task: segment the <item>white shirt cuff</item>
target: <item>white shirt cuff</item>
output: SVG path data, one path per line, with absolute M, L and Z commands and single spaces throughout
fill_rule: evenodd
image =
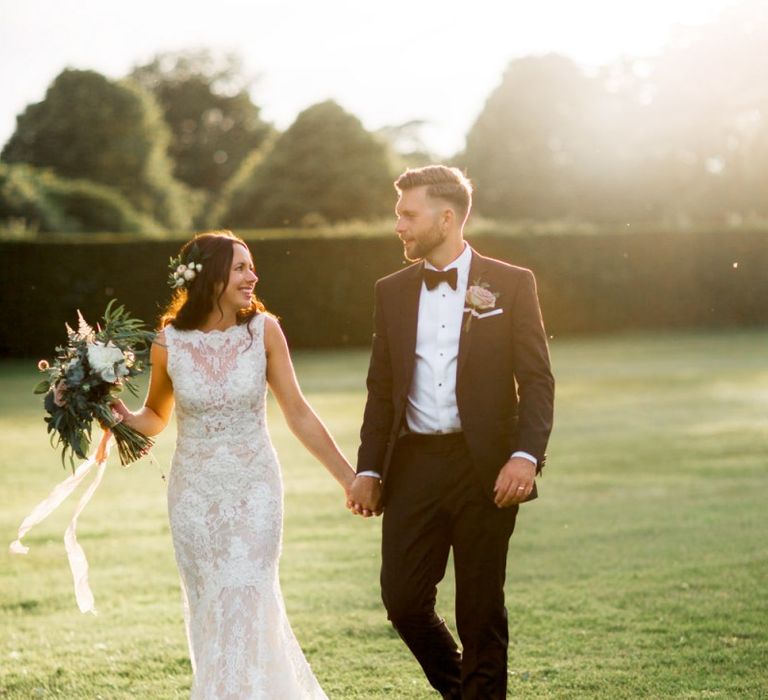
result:
M 357 472 L 357 476 L 363 476 L 372 477 L 377 479 L 381 479 L 381 477 L 379 473 L 375 471 L 369 470 L 365 471 L 362 471 L 358 473 Z
M 535 457 L 528 453 L 523 451 L 516 451 L 510 456 L 513 458 L 517 457 L 521 457 L 531 461 L 534 465 L 538 465 L 538 461 Z

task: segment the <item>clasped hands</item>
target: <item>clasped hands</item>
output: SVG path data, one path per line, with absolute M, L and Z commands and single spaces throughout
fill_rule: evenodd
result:
M 523 457 L 512 457 L 502 467 L 497 477 L 494 487 L 494 502 L 497 507 L 503 508 L 522 503 L 530 494 L 533 488 L 536 471 L 536 466 L 529 460 Z M 364 517 L 379 516 L 383 511 L 381 503 L 382 491 L 381 480 L 373 476 L 359 475 L 353 481 L 347 496 L 347 508 L 354 514 Z
M 381 500 L 382 493 L 381 480 L 375 476 L 359 475 L 355 477 L 347 495 L 347 508 L 354 514 L 364 517 L 378 516 L 382 513 Z

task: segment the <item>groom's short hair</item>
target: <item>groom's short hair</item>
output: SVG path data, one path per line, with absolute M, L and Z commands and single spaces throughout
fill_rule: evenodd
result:
M 455 206 L 460 219 L 464 221 L 468 215 L 472 204 L 472 185 L 470 181 L 458 168 L 441 165 L 432 165 L 419 168 L 408 169 L 398 177 L 394 184 L 396 190 L 399 194 L 406 190 L 426 185 L 428 196 L 444 199 Z

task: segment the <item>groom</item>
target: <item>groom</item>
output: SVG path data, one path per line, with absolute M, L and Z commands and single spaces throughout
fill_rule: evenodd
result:
M 536 498 L 535 475 L 541 471 L 552 423 L 554 386 L 533 273 L 480 255 L 464 242 L 463 228 L 471 207 L 472 186 L 459 170 L 439 165 L 405 171 L 394 184 L 398 193 L 396 230 L 407 259 L 418 262 L 377 282 L 372 353 L 367 381 L 368 392 L 358 457 L 358 474 L 350 493 L 349 508 L 365 517 L 383 512 L 381 588 L 389 619 L 421 665 L 430 683 L 446 698 L 505 698 L 506 690 L 508 632 L 504 593 L 507 549 L 520 503 Z M 435 608 L 437 585 L 443 578 L 450 549 L 454 558 L 456 589 L 456 621 L 462 652 Z

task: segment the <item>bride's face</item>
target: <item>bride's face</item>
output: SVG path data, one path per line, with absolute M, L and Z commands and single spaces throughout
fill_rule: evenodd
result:
M 253 296 L 255 284 L 258 280 L 249 250 L 239 243 L 234 243 L 233 248 L 233 258 L 229 273 L 229 279 L 219 303 L 238 310 L 249 306 Z

